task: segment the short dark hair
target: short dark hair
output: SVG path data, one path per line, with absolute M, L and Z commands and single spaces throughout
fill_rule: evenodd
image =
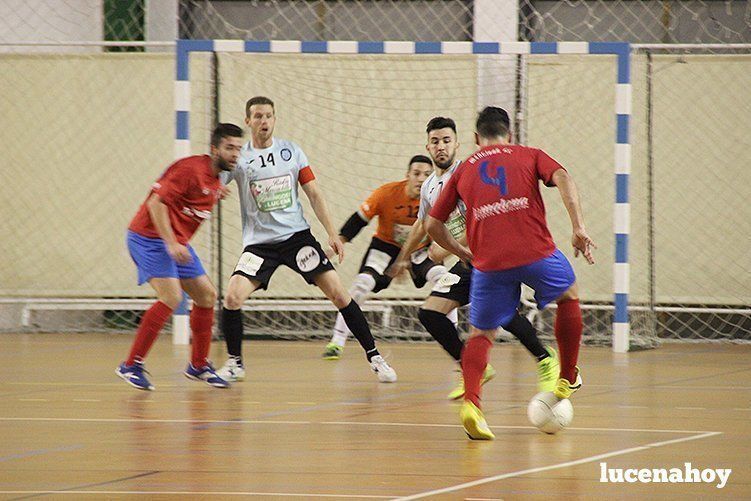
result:
M 457 132 L 456 125 L 453 119 L 446 117 L 439 116 L 431 119 L 428 123 L 426 129 L 426 133 L 430 133 L 431 131 L 445 128 L 449 128 L 453 130 L 456 135 Z
M 211 146 L 218 147 L 222 139 L 226 137 L 236 137 L 243 138 L 243 130 L 238 126 L 234 124 L 230 123 L 219 123 L 215 128 L 212 133 L 211 138 Z
M 410 166 L 415 163 L 424 163 L 428 164 L 432 166 L 432 160 L 428 157 L 424 155 L 414 155 L 410 160 L 408 165 L 408 169 L 412 167 Z
M 246 102 L 246 116 L 250 116 L 250 110 L 251 106 L 256 105 L 270 105 L 274 109 L 274 103 L 271 99 L 264 96 L 255 96 L 251 98 Z
M 478 115 L 476 123 L 476 131 L 481 137 L 488 138 L 493 138 L 506 136 L 510 131 L 510 121 L 508 113 L 502 108 L 491 106 L 487 106 Z

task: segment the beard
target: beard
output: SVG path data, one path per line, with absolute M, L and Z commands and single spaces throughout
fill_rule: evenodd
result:
M 217 166 L 223 171 L 231 171 L 234 169 L 234 165 L 228 162 L 221 158 L 219 158 L 218 161 Z
M 434 159 L 434 162 L 435 166 L 443 170 L 445 170 L 452 166 L 454 162 L 455 156 L 451 156 L 453 157 L 449 157 L 446 161 L 442 162 L 440 162 Z

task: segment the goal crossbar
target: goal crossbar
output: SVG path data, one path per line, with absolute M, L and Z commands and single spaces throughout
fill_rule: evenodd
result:
M 419 42 L 409 41 L 311 41 L 287 40 L 181 40 L 176 41 L 176 75 L 174 87 L 175 107 L 175 158 L 183 158 L 191 153 L 190 135 L 191 87 L 189 76 L 190 54 L 196 52 L 217 52 L 295 54 L 326 54 L 413 55 L 417 57 L 424 55 L 549 55 L 565 54 L 586 55 L 608 55 L 616 57 L 616 71 L 614 112 L 616 128 L 614 154 L 615 193 L 613 227 L 615 246 L 613 270 L 613 300 L 612 345 L 615 352 L 629 351 L 630 324 L 629 315 L 629 295 L 630 273 L 628 254 L 631 210 L 629 198 L 629 178 L 631 170 L 631 146 L 629 132 L 632 111 L 631 62 L 631 45 L 624 42 Z M 176 332 L 174 339 L 187 340 L 187 334 Z M 187 322 L 174 322 L 174 325 L 187 326 Z M 183 308 L 181 314 L 188 314 Z

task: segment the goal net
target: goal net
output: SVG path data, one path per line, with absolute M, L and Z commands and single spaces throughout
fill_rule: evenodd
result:
M 324 190 L 336 225 L 340 225 L 377 185 L 404 177 L 409 157 L 424 152 L 426 122 L 434 115 L 452 116 L 459 126 L 460 156 L 471 154 L 473 120 L 478 107 L 497 103 L 514 114 L 514 134 L 523 143 L 543 148 L 572 172 L 580 188 L 588 229 L 599 246 L 595 267 L 573 260 L 581 285 L 587 341 L 608 342 L 612 337 L 615 243 L 614 229 L 617 62 L 615 56 L 574 54 L 266 54 L 221 51 L 193 53 L 190 58 L 190 132 L 192 153 L 206 152 L 209 131 L 215 120 L 241 123 L 246 99 L 264 93 L 277 102 L 277 136 L 297 141 L 306 152 Z M 1 226 L 5 254 L 0 266 L 0 329 L 7 331 L 130 331 L 151 300 L 150 291 L 134 286 L 134 271 L 123 242 L 124 230 L 151 183 L 173 159 L 175 54 L 103 53 L 96 47 L 63 54 L 64 44 L 49 53 L 30 53 L 21 46 L 0 55 L 2 109 L 7 125 L 1 132 L 7 160 L 0 189 L 5 201 Z M 661 340 L 751 341 L 751 265 L 746 237 L 751 231 L 748 205 L 750 105 L 743 97 L 750 86 L 751 54 L 748 46 L 645 46 L 634 46 L 630 57 L 632 92 L 629 251 L 629 304 L 632 346 L 650 346 Z M 288 270 L 279 269 L 268 290 L 249 303 L 245 324 L 248 334 L 303 339 L 328 337 L 335 313 L 318 292 Z M 377 337 L 389 339 L 427 339 L 414 313 L 430 289 L 415 290 L 410 284 L 396 284 L 364 305 Z M 221 215 L 200 231 L 194 244 L 216 284 L 224 287 L 241 250 L 237 199 L 222 203 Z M 569 224 L 556 191 L 546 190 L 547 211 L 556 242 L 569 256 Z M 373 229 L 371 224 L 347 248 L 347 260 L 339 267 L 344 283 L 352 281 Z M 546 336 L 552 334 L 552 310 L 539 313 L 528 305 L 525 310 Z M 310 208 L 305 207 L 315 235 L 324 240 Z
M 408 159 L 425 151 L 425 125 L 433 116 L 451 116 L 458 125 L 461 159 L 474 151 L 473 125 L 478 107 L 496 103 L 508 109 L 515 118 L 515 134 L 522 142 L 545 149 L 573 173 L 582 191 L 590 233 L 600 244 L 598 267 L 583 266 L 569 251 L 570 225 L 557 193 L 549 189 L 546 195 L 553 235 L 575 264 L 585 305 L 587 342 L 611 341 L 615 291 L 628 294 L 627 262 L 621 256 L 622 284 L 615 286 L 613 276 L 616 241 L 614 230 L 616 142 L 628 143 L 627 133 L 619 138 L 616 114 L 616 91 L 619 72 L 629 71 L 613 54 L 589 54 L 589 44 L 501 44 L 509 54 L 498 54 L 498 44 L 449 43 L 437 44 L 404 42 L 304 44 L 297 42 L 217 42 L 190 44 L 199 51 L 214 50 L 215 57 L 204 59 L 207 68 L 192 62 L 189 81 L 209 94 L 191 93 L 191 102 L 214 102 L 217 121 L 242 120 L 246 99 L 257 94 L 274 98 L 277 112 L 276 136 L 296 140 L 306 152 L 317 175 L 337 225 L 345 221 L 376 186 L 405 177 Z M 268 289 L 255 295 L 246 314 L 246 333 L 293 337 L 329 337 L 335 312 L 316 289 L 308 286 L 290 270 L 280 269 Z M 427 335 L 417 321 L 417 309 L 431 289 L 416 290 L 408 283 L 394 284 L 363 305 L 380 338 L 425 339 Z M 227 280 L 243 247 L 236 199 L 224 201 L 217 236 L 222 262 L 215 271 Z M 374 228 L 368 228 L 347 249 L 348 259 L 338 268 L 345 283 L 353 280 Z M 524 311 L 537 322 L 543 335 L 551 335 L 548 315 L 541 315 L 528 300 Z M 643 344 L 655 343 L 653 327 L 642 321 L 633 338 Z M 205 150 L 209 120 L 197 134 L 189 133 L 191 149 Z M 325 242 L 325 234 L 305 205 L 314 233 Z M 628 160 L 620 160 L 622 174 L 628 174 Z M 625 103 L 619 112 L 625 117 L 630 107 Z M 199 126 L 190 114 L 190 127 Z M 623 198 L 620 209 L 629 201 Z

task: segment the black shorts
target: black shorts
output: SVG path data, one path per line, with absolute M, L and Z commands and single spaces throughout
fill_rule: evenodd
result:
M 375 278 L 376 286 L 373 292 L 376 293 L 387 288 L 393 279 L 385 274 L 386 269 L 395 261 L 400 251 L 399 247 L 374 237 L 363 258 L 359 271 L 359 273 L 369 273 Z M 414 252 L 411 256 L 411 262 L 410 273 L 414 286 L 421 289 L 427 282 L 427 274 L 430 269 L 438 264 L 428 259 L 427 246 Z
M 260 283 L 260 289 L 267 289 L 271 277 L 277 268 L 283 264 L 300 274 L 308 284 L 314 285 L 314 279 L 321 273 L 334 269 L 333 265 L 326 256 L 320 245 L 308 229 L 296 233 L 283 242 L 266 244 L 257 244 L 246 246 L 232 275 L 240 275 Z
M 464 306 L 470 302 L 470 290 L 472 267 L 459 261 L 450 269 L 448 273 L 441 277 L 435 285 L 430 295 L 451 300 L 458 302 L 460 306 Z

